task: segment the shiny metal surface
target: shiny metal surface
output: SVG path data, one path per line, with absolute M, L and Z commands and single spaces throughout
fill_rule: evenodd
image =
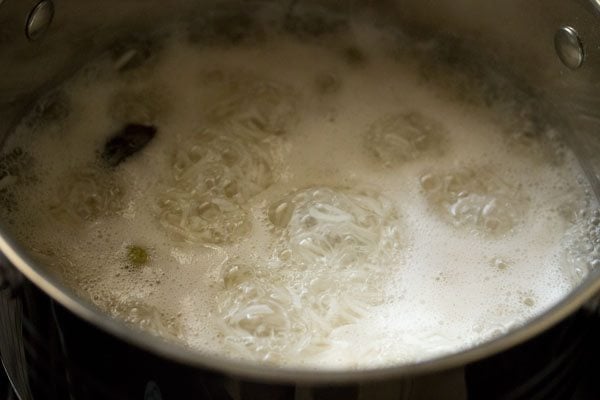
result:
M 42 0 L 32 9 L 28 16 L 25 28 L 26 35 L 31 40 L 35 40 L 40 39 L 50 26 L 54 15 L 54 3 L 50 0 Z
M 308 3 L 322 3 L 347 13 L 360 13 L 381 21 L 470 38 L 485 51 L 491 52 L 528 84 L 538 89 L 557 111 L 571 135 L 571 141 L 598 194 L 600 174 L 600 24 L 600 9 L 597 1 L 571 0 L 508 0 L 501 2 L 482 2 L 478 0 L 379 1 L 374 9 L 362 2 L 314 1 Z M 0 26 L 4 26 L 0 43 L 0 134 L 5 134 L 38 94 L 65 78 L 82 63 L 120 35 L 152 28 L 180 14 L 186 17 L 199 4 L 192 1 L 173 1 L 167 11 L 163 2 L 152 0 L 146 2 L 113 0 L 104 2 L 63 1 L 55 19 L 56 29 L 47 30 L 43 46 L 18 39 L 22 32 L 14 23 L 19 13 L 19 2 L 7 2 L 0 11 Z M 463 352 L 420 363 L 362 370 L 316 370 L 264 366 L 199 353 L 132 329 L 100 312 L 65 287 L 27 254 L 26 249 L 14 241 L 6 230 L 0 228 L 0 249 L 15 267 L 36 285 L 75 314 L 132 344 L 183 363 L 232 375 L 270 382 L 320 383 L 374 381 L 449 369 L 480 359 L 513 346 L 547 329 L 578 309 L 600 291 L 600 270 L 595 270 L 567 297 L 539 317 L 499 338 Z M 557 27 L 565 25 L 575 26 L 589 49 L 584 61 L 576 71 L 566 70 L 556 55 L 554 37 Z
M 576 30 L 572 27 L 568 26 L 564 26 L 559 28 L 554 37 L 555 48 L 558 56 L 565 66 L 574 70 L 580 67 L 583 63 L 585 54 L 583 45 Z

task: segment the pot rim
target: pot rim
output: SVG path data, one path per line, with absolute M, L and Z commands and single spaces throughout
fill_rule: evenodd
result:
M 501 336 L 464 350 L 419 362 L 361 369 L 323 369 L 304 367 L 282 367 L 223 357 L 193 349 L 160 338 L 149 333 L 128 325 L 124 322 L 111 317 L 77 295 L 30 257 L 24 249 L 0 226 L 0 250 L 10 262 L 16 268 L 30 281 L 53 299 L 80 318 L 128 343 L 165 358 L 193 367 L 197 367 L 237 377 L 272 383 L 303 383 L 318 384 L 337 383 L 342 384 L 404 377 L 435 372 L 459 367 L 515 346 L 544 331 L 576 311 L 587 301 L 600 291 L 600 270 L 594 270 L 568 295 L 546 310 L 526 323 L 511 330 Z

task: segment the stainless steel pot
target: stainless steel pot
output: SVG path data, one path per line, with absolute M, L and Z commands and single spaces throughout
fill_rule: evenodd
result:
M 467 38 L 476 51 L 493 56 L 495 60 L 509 66 L 515 75 L 537 90 L 554 108 L 570 134 L 570 140 L 596 191 L 600 195 L 600 12 L 600 0 L 507 0 L 500 2 L 482 2 L 478 0 L 427 0 L 335 1 L 273 0 L 286 9 L 292 9 L 300 3 L 310 3 L 346 14 L 365 13 L 385 22 Z M 157 0 L 141 2 L 132 0 L 94 2 L 76 1 L 58 1 L 0 0 L 0 134 L 5 135 L 39 95 L 62 81 L 89 59 L 120 37 L 153 30 L 175 17 L 209 12 L 212 2 L 179 0 L 166 3 Z M 303 385 L 336 384 L 398 380 L 407 377 L 453 370 L 509 349 L 545 331 L 582 308 L 595 309 L 594 296 L 600 293 L 600 270 L 593 270 L 581 285 L 559 303 L 537 318 L 497 339 L 458 353 L 414 364 L 355 370 L 321 370 L 273 367 L 232 360 L 198 353 L 135 330 L 105 315 L 81 299 L 28 256 L 27 251 L 16 243 L 5 230 L 0 232 L 0 250 L 4 256 L 4 280 L 15 285 L 20 274 L 60 305 L 80 319 L 134 346 L 170 362 L 253 381 Z M 3 294 L 4 317 L 17 315 L 22 305 Z M 11 350 L 0 348 L 0 353 L 5 354 Z M 7 269 L 9 263 L 18 271 Z

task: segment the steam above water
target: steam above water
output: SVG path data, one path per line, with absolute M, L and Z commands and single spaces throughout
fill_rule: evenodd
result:
M 346 368 L 414 362 L 476 345 L 528 320 L 561 299 L 599 262 L 597 204 L 571 151 L 560 140 L 561 131 L 544 120 L 543 108 L 532 97 L 483 65 L 487 83 L 470 78 L 469 71 L 433 56 L 444 42 L 419 42 L 408 51 L 402 34 L 357 23 L 321 20 L 322 31 L 301 18 L 274 33 L 254 23 L 236 24 L 242 31 L 215 30 L 209 23 L 201 33 L 177 27 L 159 43 L 130 42 L 91 63 L 64 85 L 43 98 L 9 138 L 1 160 L 0 200 L 3 219 L 31 252 L 78 293 L 115 318 L 200 351 L 278 364 Z M 111 146 L 126 143 L 127 156 L 107 165 L 102 151 L 112 137 Z M 140 142 L 123 136 L 126 125 L 156 133 Z

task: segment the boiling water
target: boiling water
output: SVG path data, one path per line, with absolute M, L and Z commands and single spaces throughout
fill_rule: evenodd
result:
M 264 31 L 249 38 L 192 35 L 179 27 L 153 47 L 142 41 L 126 44 L 83 68 L 74 78 L 43 98 L 6 142 L 0 193 L 4 220 L 31 252 L 76 291 L 109 314 L 161 336 L 202 351 L 278 364 L 347 368 L 411 362 L 473 346 L 515 327 L 563 298 L 597 262 L 595 200 L 571 151 L 562 144 L 560 130 L 543 120 L 542 107 L 491 69 L 485 85 L 434 56 L 445 44 L 427 41 L 407 49 L 401 34 L 356 23 L 321 34 L 295 28 L 272 35 Z M 128 157 L 108 165 L 103 154 L 107 141 L 126 124 L 152 125 L 157 132 L 147 145 Z

